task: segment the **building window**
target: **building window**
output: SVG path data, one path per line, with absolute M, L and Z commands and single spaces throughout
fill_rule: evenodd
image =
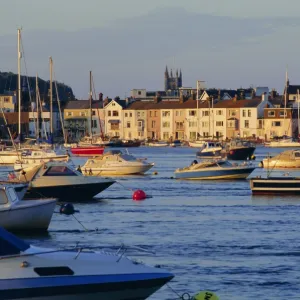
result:
M 285 111 L 280 111 L 279 114 L 280 117 L 286 117 L 287 116 L 287 112 Z
M 130 128 L 131 126 L 130 122 L 127 122 L 127 128 Z
M 125 117 L 127 118 L 128 117 L 128 113 L 125 113 Z
M 80 116 L 86 116 L 86 113 L 84 112 L 80 112 Z
M 217 121 L 216 124 L 216 126 L 221 127 L 219 126 L 223 126 L 223 121 Z
M 209 122 L 202 122 L 202 127 L 209 127 Z
M 232 120 L 231 120 L 229 121 L 228 122 L 228 128 L 235 128 L 236 126 L 235 127 L 236 121 Z
M 112 106 L 115 106 L 115 103 L 112 103 Z
M 66 112 L 67 116 L 72 116 L 73 114 L 73 112 L 67 112 L 67 114 Z
M 268 111 L 268 117 L 274 117 L 275 115 L 275 111 Z
M 179 130 L 183 130 L 184 129 L 183 122 L 176 122 L 176 129 Z
M 97 120 L 92 120 L 92 128 L 97 128 Z
M 163 128 L 169 128 L 170 126 L 170 122 L 163 122 L 162 125 Z
M 157 117 L 157 111 L 154 112 L 154 117 Z
M 138 134 L 139 137 L 143 137 L 144 136 L 144 132 L 143 131 L 139 131 Z
M 209 132 L 203 132 L 203 136 L 207 138 L 208 136 L 209 138 Z
M 189 116 L 196 116 L 196 110 L 190 110 L 189 112 Z
M 248 110 L 248 117 L 251 117 L 251 110 Z
M 119 130 L 120 128 L 119 127 L 119 123 L 111 123 L 111 130 Z M 117 134 L 116 135 L 117 137 Z
M 249 120 L 245 120 L 244 122 L 244 126 L 245 128 L 249 128 Z
M 93 117 L 94 116 L 96 115 L 96 111 L 94 109 L 92 112 Z
M 113 116 L 115 117 L 119 116 L 119 115 L 118 111 L 113 111 Z
M 229 116 L 236 116 L 236 111 L 234 110 L 229 110 Z
M 140 112 L 137 112 L 137 117 L 140 117 Z
M 272 124 L 273 127 L 280 127 L 281 125 L 281 121 L 273 121 Z
M 152 117 L 152 111 L 150 111 L 150 117 Z
M 219 138 L 223 137 L 223 132 L 217 131 L 216 132 L 216 137 Z
M 152 121 L 151 123 L 151 127 L 154 128 L 155 128 L 156 124 L 156 121 Z
M 221 110 L 217 110 L 216 113 L 216 115 L 223 115 L 223 111 Z
M 203 112 L 202 110 L 202 116 L 209 116 L 209 111 L 208 110 L 204 110 Z
M 246 110 L 243 110 L 242 112 L 242 116 L 245 117 L 246 117 Z
M 138 95 L 141 95 L 141 91 L 138 91 Z
M 189 127 L 197 127 L 197 122 L 195 121 L 189 121 Z
M 257 121 L 259 121 L 258 128 L 259 129 L 263 129 L 263 120 L 261 119 L 259 120 Z
M 165 117 L 170 117 L 170 111 L 162 111 L 162 116 Z
M 132 113 L 129 113 L 129 117 L 132 117 Z
M 143 127 L 143 121 L 138 121 L 138 127 L 141 128 Z
M 108 116 L 111 116 L 111 111 L 108 111 Z
M 182 111 L 176 111 L 176 116 L 182 116 Z
M 163 132 L 163 138 L 164 140 L 168 140 L 169 138 L 169 132 Z
M 146 116 L 145 115 L 145 112 L 142 112 L 142 117 Z
M 4 102 L 8 103 L 9 102 L 9 98 L 7 97 L 5 97 L 4 100 Z
M 196 132 L 190 132 L 190 140 L 195 140 L 196 138 Z

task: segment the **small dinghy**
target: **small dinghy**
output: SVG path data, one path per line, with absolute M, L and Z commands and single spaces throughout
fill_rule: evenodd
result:
M 194 160 L 190 166 L 183 168 L 175 170 L 175 179 L 187 179 L 202 180 L 223 179 L 221 180 L 228 179 L 246 179 L 249 175 L 255 168 L 255 167 L 245 163 L 239 165 L 237 164 L 233 164 L 226 160 L 205 161 L 201 162 Z
M 165 270 L 148 266 L 129 259 L 125 255 L 126 249 L 121 248 L 116 252 L 85 250 L 81 248 L 61 249 L 48 249 L 35 247 L 18 238 L 0 227 L 0 299 L 46 299 L 77 300 L 87 299 L 92 300 L 141 300 L 149 297 L 173 278 L 173 274 Z

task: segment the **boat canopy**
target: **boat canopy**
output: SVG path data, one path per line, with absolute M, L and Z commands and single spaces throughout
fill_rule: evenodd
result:
M 0 228 L 0 256 L 14 255 L 19 254 L 30 248 L 30 245 L 25 242 L 14 235 L 10 233 L 1 227 Z

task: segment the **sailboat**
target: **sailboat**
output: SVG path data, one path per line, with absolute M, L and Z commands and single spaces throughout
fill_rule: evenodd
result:
M 293 147 L 295 148 L 300 147 L 300 143 L 299 141 L 295 141 L 293 138 L 286 135 L 283 135 L 285 136 L 276 139 L 270 142 L 265 144 L 266 147 L 275 148 L 289 147 Z M 286 71 L 286 82 L 285 93 L 284 98 L 285 96 L 284 115 L 284 121 L 285 123 L 286 113 L 287 97 L 288 79 L 288 75 Z M 298 94 L 298 127 L 299 125 L 299 92 Z
M 90 106 L 90 145 L 85 145 L 81 146 L 80 144 L 75 147 L 71 147 L 71 153 L 75 156 L 97 156 L 102 155 L 104 151 L 104 147 L 95 145 L 93 143 L 93 130 L 92 132 L 93 126 L 93 122 L 92 115 L 93 117 L 92 110 L 92 100 L 93 102 L 92 93 L 92 73 L 90 70 L 90 94 L 89 98 Z

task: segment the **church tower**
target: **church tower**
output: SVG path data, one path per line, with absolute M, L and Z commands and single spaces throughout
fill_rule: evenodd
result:
M 166 67 L 164 79 L 165 92 L 169 91 L 173 94 L 178 91 L 179 88 L 182 87 L 182 73 L 180 68 L 180 72 L 178 72 L 178 69 L 176 70 L 175 75 L 174 77 L 173 74 L 172 68 L 169 75 L 168 69 L 167 65 Z

